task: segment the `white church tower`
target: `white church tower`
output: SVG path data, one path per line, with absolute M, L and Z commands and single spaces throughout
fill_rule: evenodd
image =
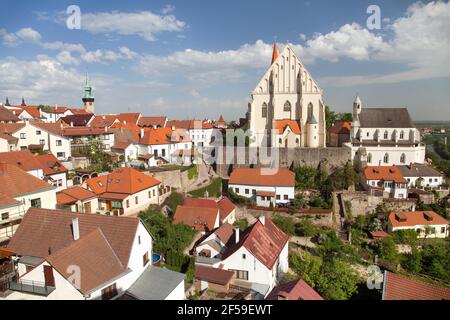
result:
M 250 146 L 255 147 L 264 146 L 293 148 L 294 147 L 325 147 L 326 141 L 325 109 L 322 97 L 323 93 L 318 84 L 312 77 L 302 62 L 296 55 L 292 47 L 288 43 L 279 54 L 276 42 L 273 48 L 272 60 L 270 66 L 251 94 L 251 100 L 248 107 L 251 139 Z

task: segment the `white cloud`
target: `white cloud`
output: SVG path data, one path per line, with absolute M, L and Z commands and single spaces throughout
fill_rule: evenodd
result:
M 80 63 L 79 59 L 76 58 L 71 55 L 71 52 L 67 51 L 61 51 L 56 57 L 56 58 L 60 63 L 70 65 L 77 65 Z
M 129 13 L 114 11 L 116 12 L 84 13 L 82 15 L 82 20 L 81 29 L 89 32 L 95 34 L 103 33 L 108 34 L 133 35 L 137 35 L 148 41 L 156 41 L 156 35 L 163 32 L 180 32 L 185 28 L 186 23 L 177 19 L 174 15 L 159 15 L 149 11 L 144 11 Z
M 175 10 L 175 6 L 169 4 L 165 6 L 161 11 L 162 14 L 166 15 L 174 12 Z
M 37 43 L 41 40 L 41 36 L 38 32 L 31 28 L 23 28 L 14 33 L 9 33 L 5 30 L 4 29 L 0 30 L 0 35 L 3 39 L 3 43 L 8 46 L 16 46 L 23 42 L 32 43 Z

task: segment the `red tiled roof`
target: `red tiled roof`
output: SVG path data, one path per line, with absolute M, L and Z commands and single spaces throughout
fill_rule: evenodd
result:
M 214 231 L 214 235 L 215 233 L 216 235 L 223 244 L 227 245 L 232 238 L 233 240 L 233 236 L 235 232 L 234 226 L 228 223 L 224 223 L 218 228 Z
M 25 123 L 0 123 L 0 132 L 3 133 L 11 134 L 25 127 Z
M 81 288 L 77 288 L 83 293 L 86 293 L 117 277 L 125 272 L 126 268 L 122 262 L 118 257 L 100 228 L 96 228 L 80 238 L 79 240 L 72 242 L 67 246 L 46 257 L 46 259 L 62 276 L 68 279 L 73 275 L 73 271 L 69 267 L 75 265 L 78 267 L 81 275 L 79 284 Z
M 261 221 L 257 220 L 252 226 L 245 230 L 239 243 L 232 246 L 225 252 L 223 260 L 225 260 L 240 248 L 244 247 L 269 269 L 272 269 L 279 256 L 289 239 L 289 237 L 280 229 L 275 225 L 269 217 L 265 217 L 265 224 L 263 225 Z
M 375 180 L 394 181 L 398 183 L 405 183 L 407 182 L 404 178 L 399 168 L 395 166 L 369 166 L 364 169 L 364 174 L 367 180 Z
M 283 134 L 287 127 L 288 127 L 291 129 L 294 134 L 301 134 L 301 130 L 297 121 L 288 119 L 284 119 L 282 120 L 276 120 L 275 123 L 275 130 L 276 128 L 278 134 Z
M 7 194 L 0 193 L 0 207 L 2 207 L 14 205 L 18 205 L 19 203 L 20 202 L 10 196 L 6 195 Z
M 117 115 L 99 115 L 95 117 L 90 124 L 91 127 L 96 128 L 100 128 L 109 127 L 113 125 L 118 119 Z
M 113 149 L 120 150 L 124 150 L 133 143 L 130 141 L 125 142 L 123 141 L 115 141 L 115 144 L 110 148 Z
M 405 226 L 410 227 L 420 225 L 444 225 L 449 224 L 449 221 L 444 218 L 433 211 L 417 211 L 413 212 L 391 212 L 389 215 L 389 221 L 393 227 L 400 227 Z M 406 218 L 406 221 L 398 221 L 404 219 L 397 219 L 397 217 L 402 217 Z
M 24 194 L 33 193 L 41 191 L 54 189 L 54 187 L 42 180 L 41 180 L 17 167 L 17 166 L 5 163 L 0 163 L 0 194 L 2 193 L 11 197 L 16 197 L 20 196 Z
M 398 274 L 387 271 L 385 273 L 383 289 L 383 300 L 450 300 L 450 287 L 442 287 L 434 285 Z
M 8 245 L 8 249 L 13 251 L 20 255 L 39 257 L 46 258 L 49 254 L 49 248 L 53 254 L 68 246 L 74 242 L 72 230 L 72 218 L 78 218 L 80 234 L 80 239 L 99 228 L 123 265 L 127 266 L 139 222 L 139 219 L 135 217 L 120 217 L 103 215 L 74 213 L 66 210 L 57 210 L 30 208 L 25 215 L 18 229 Z
M 170 128 L 145 128 L 144 131 L 144 136 L 139 140 L 139 144 L 146 145 L 154 145 L 169 144 L 179 142 L 190 142 L 189 134 L 182 130 L 173 130 Z
M 179 224 L 181 223 L 192 227 L 196 230 L 201 231 L 211 231 L 214 229 L 216 220 L 219 213 L 219 210 L 216 208 L 200 207 L 192 207 L 185 205 L 179 205 L 176 209 L 173 220 L 173 224 Z
M 20 121 L 20 119 L 10 110 L 2 106 L 0 106 L 0 121 Z
M 138 124 L 138 126 L 143 127 L 154 127 L 152 126 L 160 127 L 164 127 L 166 123 L 167 119 L 165 116 L 143 116 L 139 119 Z
M 141 114 L 139 113 L 120 113 L 118 117 L 119 121 L 123 123 L 123 122 L 135 124 L 137 125 L 138 121 L 141 116 Z
M 103 128 L 82 127 L 81 127 L 67 127 L 62 130 L 62 135 L 65 136 L 78 136 L 99 135 L 108 134 L 112 134 L 114 133 L 110 130 L 106 130 Z
M 351 128 L 351 122 L 345 121 L 336 121 L 334 125 L 328 129 L 328 133 L 343 134 L 350 134 Z
M 39 108 L 35 106 L 16 106 L 24 110 L 34 118 L 37 119 L 39 119 L 41 116 Z
M 17 167 L 25 171 L 30 171 L 39 169 L 43 169 L 43 166 L 39 160 L 28 150 L 23 150 L 19 151 L 15 151 L 5 152 L 0 153 L 0 162 L 9 164 Z
M 17 143 L 19 139 L 10 135 L 11 134 L 0 132 L 0 139 L 2 139 L 6 140 L 10 143 Z
M 84 113 L 86 114 L 79 114 L 69 115 L 61 118 L 59 119 L 68 125 L 71 125 L 79 127 L 82 126 L 86 126 L 89 122 L 94 116 L 95 115 L 88 113 Z
M 274 288 L 269 294 L 265 300 L 280 300 L 278 299 L 287 300 L 324 300 L 319 294 L 302 279 L 296 281 L 291 281 L 280 285 Z
M 63 129 L 62 128 L 62 124 L 58 123 L 47 123 L 40 121 L 34 121 L 29 123 L 41 129 L 59 136 L 63 135 L 62 134 Z
M 55 174 L 68 172 L 68 170 L 53 154 L 49 153 L 48 154 L 44 154 L 36 156 L 36 160 L 41 164 L 41 168 L 43 169 L 44 175 L 51 175 Z
M 199 265 L 195 265 L 195 278 L 199 280 L 206 281 L 212 283 L 222 285 L 228 285 L 234 276 L 234 272 L 222 269 L 216 268 L 207 267 Z
M 69 110 L 69 108 L 64 106 L 58 106 L 52 107 L 54 106 L 49 106 L 45 109 L 46 110 L 41 112 L 49 113 L 62 114 Z
M 237 168 L 230 174 L 229 184 L 264 186 L 276 186 L 295 187 L 295 174 L 288 169 L 284 168 L 269 169 L 255 168 Z
M 89 112 L 85 109 L 69 108 L 69 109 L 73 114 L 74 115 L 93 115 L 93 114 Z
M 96 194 L 86 189 L 79 186 L 75 186 L 75 187 L 68 188 L 61 191 L 57 193 L 57 203 L 63 205 L 72 204 L 78 201 L 81 201 L 96 197 Z
M 101 176 L 85 180 L 88 186 L 95 194 L 104 196 L 105 193 L 128 195 L 153 187 L 160 184 L 160 181 L 150 176 L 131 168 L 118 168 L 113 172 L 105 176 Z
M 227 218 L 230 213 L 234 210 L 236 209 L 236 207 L 231 201 L 228 197 L 224 197 L 217 202 L 217 203 L 219 207 L 220 218 L 221 220 L 222 221 Z
M 384 231 L 373 231 L 371 233 L 370 231 L 370 235 L 375 239 L 378 238 L 385 238 L 390 237 L 390 235 Z

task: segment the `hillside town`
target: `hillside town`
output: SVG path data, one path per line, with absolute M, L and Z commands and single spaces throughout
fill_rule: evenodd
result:
M 426 138 L 434 131 L 416 127 L 408 108 L 375 108 L 365 105 L 363 95 L 348 102 L 348 113 L 337 114 L 324 102 L 323 91 L 289 43 L 279 50 L 275 41 L 271 61 L 267 61 L 267 70 L 250 94 L 248 109 L 242 108 L 243 118 L 226 120 L 217 109 L 217 118 L 172 119 L 162 114 L 131 112 L 99 114 L 91 77 L 86 73 L 79 106 L 64 106 L 53 100 L 41 105 L 29 105 L 25 96 L 19 102 L 6 97 L 0 107 L 0 300 L 380 300 L 450 300 L 449 245 L 450 173 L 441 163 L 450 160 L 447 141 L 432 148 Z

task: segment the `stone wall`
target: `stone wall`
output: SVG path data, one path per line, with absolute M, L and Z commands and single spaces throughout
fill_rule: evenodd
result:
M 181 191 L 187 186 L 188 182 L 188 172 L 186 171 L 181 172 L 180 170 L 166 170 L 168 171 L 164 171 L 152 172 L 148 174 L 162 182 L 163 185 L 170 186 L 171 188 L 175 188 Z
M 328 168 L 339 166 L 345 163 L 351 159 L 351 151 L 348 147 L 325 148 L 282 148 L 278 149 L 278 156 L 272 156 L 270 149 L 265 156 L 265 151 L 259 154 L 257 149 L 245 147 L 234 147 L 234 155 L 230 155 L 230 159 L 227 158 L 226 152 L 218 156 L 222 160 L 215 167 L 217 174 L 224 178 L 228 176 L 234 167 L 248 167 L 251 165 L 266 167 L 270 165 L 270 159 L 280 167 L 289 167 L 293 164 L 296 165 L 306 165 L 316 167 L 322 163 Z

